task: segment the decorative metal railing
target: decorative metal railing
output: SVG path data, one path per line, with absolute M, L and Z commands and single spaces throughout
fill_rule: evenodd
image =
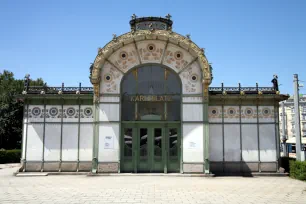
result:
M 238 87 L 224 87 L 223 83 L 222 82 L 221 87 L 209 87 L 209 91 L 210 93 L 219 94 L 219 93 L 222 94 L 222 93 L 231 94 L 243 93 L 248 94 L 275 94 L 276 92 L 275 88 L 273 87 L 259 87 L 257 83 L 255 87 L 241 87 L 240 83 L 239 82 Z
M 93 94 L 93 87 L 82 87 L 81 85 L 78 87 L 64 87 L 64 84 L 60 87 L 38 86 L 31 86 L 25 87 L 24 92 L 24 94 Z M 226 87 L 223 86 L 219 87 L 209 87 L 209 92 L 212 94 L 241 94 L 242 92 L 246 94 L 276 94 L 276 90 L 272 87 L 240 87 L 242 86 L 234 87 Z
M 93 87 L 82 87 L 80 83 L 79 86 L 80 87 L 65 87 L 63 83 L 61 87 L 51 87 L 44 85 L 46 86 L 25 86 L 24 89 L 23 94 L 92 94 L 93 92 Z

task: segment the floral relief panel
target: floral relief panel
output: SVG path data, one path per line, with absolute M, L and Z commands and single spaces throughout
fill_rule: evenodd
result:
M 166 42 L 162 41 L 150 40 L 146 40 L 148 41 L 143 41 L 137 42 L 137 46 L 140 58 L 141 58 L 142 63 L 159 63 L 161 62 L 164 51 L 166 44 Z
M 180 77 L 182 81 L 183 87 L 183 94 L 201 94 L 202 92 L 202 85 L 201 80 L 202 76 L 201 75 L 201 71 L 198 63 L 196 62 L 195 62 L 185 69 L 180 73 Z
M 169 43 L 165 52 L 164 61 L 163 59 L 163 64 L 173 69 L 177 72 L 178 72 L 188 65 L 194 58 L 195 57 L 192 57 L 190 53 L 189 53 L 183 49 L 170 43 Z
M 104 65 L 104 66 L 101 73 L 101 81 L 100 92 L 103 93 L 120 93 L 120 82 L 123 75 L 119 70 L 109 63 L 107 61 Z
M 126 72 L 131 68 L 139 64 L 138 56 L 134 43 L 132 43 L 121 48 L 114 53 L 109 57 L 109 61 L 122 71 L 125 72 Z

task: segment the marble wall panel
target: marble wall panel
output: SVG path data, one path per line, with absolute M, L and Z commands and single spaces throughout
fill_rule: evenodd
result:
M 225 161 L 240 161 L 241 159 L 240 152 L 241 154 L 240 145 L 240 125 L 232 124 L 225 124 L 224 127 L 224 149 Z
M 183 104 L 183 121 L 203 121 L 203 105 L 201 104 Z
M 119 123 L 104 123 L 99 125 L 99 151 L 98 158 L 99 162 L 118 162 L 120 153 L 119 146 L 119 137 L 120 139 L 119 133 L 120 135 L 119 127 Z
M 243 161 L 247 161 L 248 162 L 253 161 L 257 161 L 259 160 L 258 155 L 258 141 L 257 128 L 257 124 L 242 124 L 242 128 L 241 126 L 242 132 L 242 157 Z
M 183 162 L 203 162 L 204 160 L 203 138 L 203 124 L 198 123 L 200 124 L 183 124 Z
M 78 124 L 63 124 L 62 146 L 62 161 L 77 161 L 78 142 Z
M 26 152 L 27 152 L 26 156 L 26 160 L 29 161 L 42 161 L 43 147 L 43 124 L 39 123 L 40 124 L 28 124 L 28 134 Z
M 59 161 L 60 159 L 60 146 L 61 128 L 61 124 L 57 124 L 47 123 L 45 127 L 45 133 L 44 158 L 45 161 Z
M 209 129 L 209 138 L 210 156 L 210 161 L 223 161 L 223 147 L 222 124 L 210 124 Z
M 260 150 L 260 160 L 263 161 L 276 161 L 276 144 L 275 125 L 273 124 L 262 124 L 259 126 Z
M 92 160 L 93 146 L 93 124 L 81 124 L 80 127 L 80 143 L 79 156 L 79 160 L 82 161 L 90 161 Z
M 119 121 L 119 118 L 120 108 L 119 104 L 101 104 L 99 105 L 100 109 L 99 116 L 99 121 Z

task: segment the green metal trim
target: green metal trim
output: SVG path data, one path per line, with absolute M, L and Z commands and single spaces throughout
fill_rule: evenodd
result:
M 103 102 L 99 102 L 99 104 L 120 104 L 120 102 L 105 102 L 101 101 Z
M 203 121 L 182 121 L 183 124 L 195 124 L 193 123 L 198 124 L 203 124 Z
M 184 146 L 183 139 L 183 119 L 182 121 L 183 117 L 183 107 L 182 102 L 183 100 L 181 96 L 180 103 L 181 101 L 180 110 L 180 136 L 179 134 L 180 138 L 180 144 L 179 148 L 180 148 L 179 154 L 180 160 L 180 173 L 184 174 L 182 173 L 184 173 L 183 164 L 183 144 Z
M 259 125 L 259 100 L 257 100 L 256 108 L 257 114 L 257 130 L 258 146 L 258 162 L 259 160 L 258 167 L 258 171 L 261 172 L 261 164 L 259 163 L 261 163 L 260 159 L 261 161 L 260 156 L 260 140 Z
M 61 128 L 60 143 L 60 161 L 59 168 L 59 172 L 61 172 L 62 159 L 62 155 L 63 141 L 63 123 L 64 107 L 64 99 L 62 99 L 61 102 L 62 102 L 61 107 L 62 111 L 61 112 Z
M 73 124 L 78 124 L 78 122 L 66 121 L 68 122 L 63 122 L 63 124 Z M 61 122 L 45 122 L 45 124 L 62 124 Z M 43 122 L 30 122 L 28 123 L 23 123 L 26 124 L 43 124 Z M 95 122 L 89 122 L 85 121 L 87 122 L 83 121 L 85 122 L 79 122 L 82 124 L 90 124 Z
M 275 125 L 274 123 L 275 133 L 275 138 L 276 148 L 275 146 L 276 150 L 276 154 L 277 168 L 277 172 L 279 172 L 279 166 L 280 168 L 279 164 L 280 150 L 280 145 L 279 137 L 278 133 L 279 127 L 278 121 L 279 119 L 278 115 L 279 117 L 278 110 L 279 110 L 278 103 L 275 103 L 274 108 L 274 117 Z
M 188 104 L 201 104 L 202 106 L 203 102 L 184 102 L 182 103 L 183 105 Z
M 26 123 L 25 122 L 25 118 L 24 116 L 26 107 L 24 103 L 23 107 L 23 111 L 22 124 L 22 131 L 21 146 L 21 156 L 20 160 L 21 164 L 24 158 L 22 157 L 24 157 L 23 153 L 24 149 L 23 150 L 24 146 L 24 140 L 25 136 L 24 133 L 25 129 L 24 127 Z
M 94 104 L 94 121 L 93 142 L 93 158 L 92 163 L 93 161 L 92 168 L 92 173 L 97 173 L 98 171 L 98 165 L 99 157 L 98 159 L 99 153 L 99 122 L 99 104 L 100 103 L 96 102 Z
M 41 98 L 53 100 L 70 99 L 77 99 L 79 98 L 86 99 L 90 100 L 93 99 L 93 94 L 60 94 L 62 95 L 54 94 L 28 94 L 24 95 L 20 95 L 16 96 L 19 98 L 30 99 L 43 99 Z
M 79 104 L 79 108 L 78 123 L 78 142 L 77 157 L 77 172 L 79 172 L 79 167 L 80 159 L 79 161 L 80 155 L 80 128 L 81 124 L 80 126 L 81 111 L 81 99 L 78 100 Z
M 239 124 L 240 130 L 240 161 L 243 161 L 243 157 L 242 152 L 243 151 L 242 148 L 242 125 L 241 120 L 242 122 L 241 115 L 241 102 L 240 100 L 239 109 L 239 120 L 240 126 Z M 240 171 L 243 172 L 243 167 L 244 166 L 240 165 Z
M 183 162 L 183 164 L 203 164 L 204 166 L 205 162 Z M 212 161 L 211 163 L 213 163 Z
M 42 159 L 41 172 L 45 171 L 44 170 L 44 162 L 45 146 L 45 130 L 46 122 L 45 124 L 46 118 L 46 103 L 44 98 L 44 115 L 43 122 L 44 120 L 43 125 L 43 146 L 42 144 L 43 148 L 42 155 Z
M 24 159 L 25 165 L 23 171 L 24 173 L 26 170 L 26 166 L 27 160 L 26 155 L 27 157 L 27 147 L 28 133 L 28 123 L 26 126 L 26 131 L 25 146 L 25 152 Z M 29 119 L 28 115 L 29 117 L 29 110 L 28 112 L 29 108 L 29 104 L 27 102 L 27 123 Z M 24 101 L 28 102 L 27 100 Z
M 125 124 L 137 124 L 135 123 L 140 124 L 149 124 L 147 123 L 154 124 L 162 124 L 160 123 L 165 124 L 163 123 L 172 124 L 179 124 L 182 122 L 180 121 L 123 121 L 120 123 Z M 118 122 L 120 121 L 115 121 Z
M 224 137 L 225 133 L 224 128 L 224 104 L 222 104 L 222 111 L 221 109 L 222 113 L 222 161 L 223 163 L 222 162 L 223 173 L 225 170 L 224 166 L 225 158 L 225 141 Z
M 205 101 L 203 97 L 203 125 L 204 127 L 203 131 L 204 141 L 203 145 L 204 161 L 204 172 L 205 174 L 209 174 L 210 172 L 209 155 L 209 126 L 208 109 L 208 101 L 204 102 Z
M 98 121 L 94 124 L 99 124 L 112 123 L 120 123 L 120 121 Z
M 241 124 L 252 124 L 254 125 L 259 124 L 277 124 L 274 122 L 257 122 L 259 123 L 255 122 L 241 122 Z M 225 122 L 222 124 L 240 124 L 239 122 Z M 221 122 L 210 122 L 210 124 L 221 124 L 223 123 Z
M 119 156 L 120 154 L 119 158 L 118 169 L 118 173 L 122 172 L 121 171 L 121 148 L 123 144 L 122 140 L 121 139 L 122 137 L 121 136 L 123 132 L 122 129 L 122 123 L 121 125 L 122 118 L 121 111 L 122 113 L 121 108 L 122 108 L 121 105 L 122 107 L 121 100 L 122 102 L 121 98 L 122 100 L 121 96 L 122 97 L 120 94 L 119 101 L 120 101 L 119 108 Z
M 169 151 L 167 151 L 169 147 L 168 141 L 167 141 L 169 137 L 169 132 L 168 127 L 164 127 L 166 128 L 162 128 L 162 159 L 164 166 L 164 173 L 166 174 L 168 172 L 167 167 L 168 165 Z M 154 149 L 154 142 L 153 144 L 153 151 Z M 153 157 L 154 159 L 154 156 Z
M 120 94 L 114 93 L 115 94 L 109 93 L 101 93 L 103 92 L 99 93 L 100 95 L 100 97 L 120 97 Z M 99 103 L 101 103 L 100 101 Z
M 182 97 L 203 97 L 203 95 L 201 94 L 181 94 Z

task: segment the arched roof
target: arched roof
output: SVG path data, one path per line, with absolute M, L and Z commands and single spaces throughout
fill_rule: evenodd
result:
M 204 50 L 200 48 L 193 42 L 188 38 L 170 30 L 139 30 L 135 31 L 132 31 L 124 34 L 118 37 L 114 36 L 112 41 L 111 41 L 102 48 L 99 49 L 98 54 L 91 69 L 91 83 L 95 85 L 100 83 L 100 73 L 102 68 L 104 64 L 113 53 L 117 50 L 129 44 L 134 43 L 145 40 L 156 40 L 165 41 L 173 44 L 178 46 L 182 48 L 188 52 L 193 56 L 194 56 L 200 65 L 202 72 L 203 81 L 206 85 L 210 84 L 212 79 L 211 68 L 205 55 Z

